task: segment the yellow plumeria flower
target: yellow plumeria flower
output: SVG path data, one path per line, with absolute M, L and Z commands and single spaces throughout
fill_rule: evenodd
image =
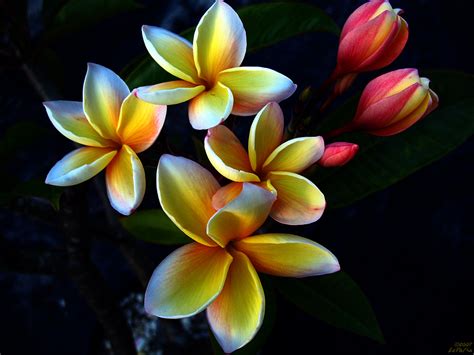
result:
M 251 127 L 248 142 L 248 154 L 233 132 L 223 125 L 210 129 L 205 140 L 205 149 L 210 162 L 219 173 L 233 182 L 219 190 L 214 197 L 213 202 L 216 209 L 224 205 L 241 191 L 243 182 L 252 182 L 277 191 L 277 198 L 269 215 L 278 222 L 290 225 L 298 225 L 312 223 L 320 218 L 326 205 L 324 196 L 318 188 L 308 179 L 298 174 L 320 159 L 324 152 L 324 142 L 322 137 L 305 137 L 292 139 L 282 144 L 284 119 L 280 106 L 276 103 L 268 103 L 256 116 Z
M 178 249 L 163 260 L 153 273 L 145 294 L 145 308 L 148 313 L 165 318 L 181 318 L 194 315 L 207 308 L 207 317 L 214 335 L 225 352 L 230 353 L 247 344 L 255 335 L 263 321 L 265 306 L 265 296 L 257 271 L 273 275 L 289 277 L 302 277 L 326 274 L 338 271 L 340 267 L 334 255 L 325 248 L 310 240 L 290 234 L 253 234 L 265 221 L 275 199 L 274 193 L 253 184 L 244 183 L 240 193 L 224 207 L 216 211 L 212 205 L 212 197 L 221 187 L 210 172 L 191 160 L 164 154 L 160 160 L 157 172 L 157 189 L 162 209 L 180 229 L 195 241 Z
M 193 45 L 181 37 L 161 28 L 143 25 L 142 31 L 146 48 L 157 63 L 165 70 L 181 80 L 172 81 L 138 89 L 137 96 L 150 103 L 168 105 L 181 103 L 190 100 L 189 109 L 190 124 L 196 129 L 208 129 L 221 123 L 231 114 L 243 116 L 254 115 L 266 104 L 271 101 L 281 101 L 291 96 L 296 89 L 296 85 L 287 77 L 275 71 L 260 67 L 239 67 L 244 59 L 247 45 L 244 27 L 236 12 L 222 0 L 217 0 L 201 19 L 194 33 Z
M 84 146 L 68 154 L 51 169 L 46 179 L 47 184 L 59 186 L 69 186 L 81 183 L 93 177 L 106 167 L 106 180 L 108 197 L 113 208 L 122 214 L 128 215 L 134 211 L 142 201 L 145 190 L 145 175 L 143 166 L 136 154 L 145 150 L 151 146 L 161 131 L 166 115 L 166 106 L 148 104 L 136 98 L 122 79 L 109 69 L 96 64 L 88 64 L 83 91 L 83 102 L 67 101 L 50 101 L 44 103 L 48 116 L 57 130 L 71 140 Z

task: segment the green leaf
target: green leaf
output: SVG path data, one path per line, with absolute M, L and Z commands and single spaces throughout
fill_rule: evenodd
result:
M 42 199 L 47 200 L 56 211 L 59 211 L 60 205 L 60 198 L 63 192 L 63 188 L 57 186 L 47 185 L 43 181 L 37 180 L 31 180 L 26 182 L 25 182 L 18 185 L 15 190 L 16 195 L 29 197 L 33 197 Z
M 261 48 L 266 47 L 298 35 L 311 32 L 327 32 L 339 35 L 340 30 L 336 23 L 322 10 L 310 4 L 283 2 L 276 3 L 266 3 L 247 6 L 238 11 L 247 33 L 247 43 L 249 51 L 254 51 Z
M 258 354 L 265 344 L 272 331 L 276 318 L 276 300 L 275 289 L 272 280 L 264 275 L 259 275 L 264 289 L 265 297 L 265 313 L 262 325 L 258 332 L 252 340 L 248 344 L 232 353 L 235 355 L 253 355 Z M 209 328 L 211 343 L 214 355 L 222 355 L 226 354 L 222 350 L 211 330 Z
M 21 197 L 36 198 L 44 200 L 50 203 L 53 208 L 57 211 L 59 211 L 60 198 L 64 188 L 45 184 L 42 180 L 34 179 L 24 182 L 18 182 L 16 178 L 7 175 L 2 177 L 2 187 L 0 190 L 0 205 L 7 205 L 16 198 Z
M 325 194 L 329 207 L 342 207 L 361 199 L 372 193 L 386 188 L 405 178 L 425 166 L 439 159 L 466 141 L 474 133 L 474 76 L 466 73 L 444 71 L 435 71 L 424 74 L 431 80 L 433 90 L 440 96 L 440 107 L 424 119 L 402 133 L 389 137 L 376 137 L 358 133 L 347 134 L 337 138 L 337 140 L 354 142 L 360 145 L 360 150 L 353 161 L 344 167 L 329 169 L 318 169 L 310 174 L 311 179 L 316 183 Z M 354 115 L 357 100 L 351 99 L 349 103 L 331 115 L 326 123 L 320 126 L 318 132 L 325 132 L 335 127 L 332 123 L 346 120 Z
M 177 79 L 163 69 L 162 69 L 147 53 L 138 57 L 131 63 L 122 70 L 121 75 L 127 83 L 130 88 L 136 88 L 142 86 L 152 85 L 169 81 L 175 80 Z
M 47 36 L 54 36 L 69 31 L 76 31 L 78 30 L 100 22 L 105 19 L 109 18 L 118 14 L 137 9 L 141 6 L 133 0 L 69 0 L 61 7 L 59 9 L 51 21 L 51 25 L 47 32 Z
M 247 50 L 251 52 L 277 43 L 290 38 L 304 33 L 315 32 L 328 32 L 338 35 L 340 31 L 336 24 L 324 11 L 310 4 L 285 2 L 276 2 L 278 3 L 258 4 L 244 7 L 237 11 L 244 25 L 247 35 Z M 170 80 L 170 75 L 165 72 L 148 54 L 144 57 L 142 56 L 124 69 L 122 75 L 130 87 L 135 87 L 155 84 Z M 182 37 L 192 40 L 194 28 L 190 28 L 181 33 Z
M 384 343 L 384 338 L 370 304 L 362 291 L 354 281 L 345 273 L 341 271 L 333 274 L 322 276 L 302 279 L 282 278 L 276 279 L 276 286 L 283 296 L 293 303 L 305 312 L 333 326 L 353 332 L 360 335 L 368 337 L 381 343 Z
M 178 229 L 165 213 L 161 210 L 155 209 L 149 210 L 139 211 L 128 217 L 121 218 L 121 222 L 124 228 L 136 238 L 149 242 L 167 245 L 185 244 L 191 242 L 191 239 L 185 235 L 182 231 Z

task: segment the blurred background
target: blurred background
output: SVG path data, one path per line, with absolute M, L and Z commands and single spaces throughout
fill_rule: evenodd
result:
M 212 354 L 206 322 L 200 317 L 170 323 L 147 317 L 142 310 L 142 282 L 130 266 L 129 259 L 141 260 L 142 253 L 155 267 L 173 248 L 126 240 L 100 237 L 107 233 L 107 217 L 100 197 L 91 183 L 82 188 L 91 220 L 100 227 L 84 237 L 88 241 L 85 247 L 92 260 L 86 273 L 98 270 L 100 277 L 83 289 L 77 285 L 81 270 L 71 280 L 64 266 L 69 243 L 64 242 L 59 213 L 44 199 L 10 195 L 19 182 L 29 182 L 21 188 L 39 190 L 49 169 L 72 148 L 70 142 L 53 129 L 41 101 L 63 99 L 80 101 L 87 61 L 102 64 L 118 73 L 137 57 L 145 53 L 140 28 L 142 24 L 161 26 L 178 33 L 196 24 L 212 0 L 140 1 L 141 7 L 135 7 L 131 1 L 119 1 L 123 6 L 102 16 L 94 7 L 95 2 L 83 0 L 84 13 L 74 21 L 61 22 L 55 16 L 66 0 L 0 1 L 0 155 L 1 159 L 0 262 L 0 354 L 78 354 L 110 354 L 110 343 L 104 340 L 104 329 L 83 296 L 104 283 L 108 288 L 95 306 L 104 308 L 103 318 L 113 321 L 118 309 L 109 305 L 117 303 L 134 330 L 136 346 L 146 354 Z M 276 321 L 261 354 L 306 354 L 446 354 L 454 342 L 474 342 L 473 274 L 474 237 L 472 219 L 473 143 L 472 139 L 445 157 L 384 191 L 373 194 L 349 207 L 328 211 L 319 222 L 299 230 L 299 234 L 311 237 L 334 252 L 346 272 L 356 281 L 371 303 L 386 341 L 384 345 L 315 320 L 278 295 Z M 472 18 L 474 2 L 462 0 L 392 0 L 392 5 L 403 9 L 410 28 L 410 37 L 405 52 L 386 70 L 416 66 L 420 71 L 447 68 L 472 73 Z M 328 33 L 314 33 L 296 37 L 247 56 L 243 64 L 269 67 L 287 75 L 301 88 L 322 83 L 334 67 L 338 38 Z M 177 147 L 186 143 L 189 126 L 183 107 L 171 107 L 165 126 Z M 329 0 L 307 1 L 321 8 L 341 26 L 352 11 L 365 1 Z M 151 175 L 143 208 L 159 208 Z M 377 72 L 361 76 L 352 89 L 357 92 Z M 234 8 L 260 2 L 248 0 L 228 0 Z M 152 175 L 158 156 L 152 156 L 147 164 Z M 245 129 L 251 120 L 244 118 L 235 123 Z M 288 113 L 293 100 L 287 100 L 282 106 Z M 47 190 L 43 193 L 54 200 L 54 191 Z M 123 253 L 123 243 L 131 247 Z

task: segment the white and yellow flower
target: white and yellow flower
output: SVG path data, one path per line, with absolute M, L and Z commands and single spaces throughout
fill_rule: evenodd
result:
M 268 103 L 256 116 L 252 124 L 249 135 L 247 152 L 233 132 L 223 125 L 210 129 L 205 140 L 205 149 L 210 162 L 219 173 L 233 182 L 221 188 L 214 197 L 213 201 L 216 208 L 220 208 L 239 194 L 243 182 L 251 182 L 276 192 L 277 198 L 271 210 L 270 216 L 278 222 L 290 225 L 308 224 L 314 222 L 320 218 L 326 206 L 325 197 L 313 182 L 299 174 L 320 159 L 324 152 L 324 141 L 322 137 L 300 137 L 282 143 L 284 126 L 284 118 L 280 106 L 276 103 Z
M 96 64 L 88 64 L 83 91 L 83 102 L 67 101 L 51 101 L 43 103 L 48 115 L 55 128 L 66 137 L 75 142 L 85 146 L 77 149 L 68 154 L 51 169 L 46 179 L 47 184 L 59 186 L 69 186 L 81 183 L 91 178 L 106 168 L 107 193 L 111 204 L 121 214 L 128 215 L 134 211 L 142 201 L 145 190 L 145 175 L 143 166 L 136 154 L 145 150 L 151 146 L 161 131 L 166 115 L 166 106 L 150 104 L 136 98 L 122 79 L 109 69 Z
M 145 294 L 145 308 L 148 313 L 165 318 L 181 318 L 191 316 L 207 309 L 207 317 L 214 335 L 225 352 L 230 353 L 244 346 L 255 336 L 263 321 L 265 308 L 265 296 L 257 271 L 273 275 L 288 277 L 304 277 L 333 273 L 340 269 L 337 259 L 330 251 L 313 241 L 294 235 L 280 233 L 256 235 L 252 234 L 264 223 L 275 200 L 274 194 L 254 184 L 244 183 L 240 192 L 233 200 L 219 210 L 213 209 L 212 198 L 221 187 L 210 172 L 191 160 L 164 154 L 160 160 L 157 173 L 157 189 L 162 208 L 174 223 L 194 241 L 178 249 L 163 260 L 153 273 Z
M 196 129 L 206 129 L 219 125 L 231 114 L 245 116 L 256 114 L 264 105 L 271 101 L 278 102 L 291 96 L 296 89 L 296 85 L 287 77 L 273 70 L 260 67 L 240 67 L 246 52 L 246 34 L 242 23 L 236 12 L 222 0 L 217 0 L 204 15 L 197 26 L 192 44 L 183 38 L 164 29 L 151 26 L 143 26 L 142 31 L 146 48 L 157 63 L 166 71 L 180 79 L 137 89 L 137 96 L 150 103 L 166 105 L 178 104 L 190 100 L 189 109 L 190 124 Z

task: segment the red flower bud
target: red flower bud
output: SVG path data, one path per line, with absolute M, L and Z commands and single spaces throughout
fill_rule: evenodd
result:
M 396 134 L 405 130 L 424 117 L 436 108 L 439 101 L 438 97 L 429 87 L 429 80 L 426 78 L 420 78 L 416 69 L 402 69 L 393 71 L 378 77 L 370 82 L 363 91 L 357 110 L 355 117 L 348 127 L 352 129 L 364 130 L 372 134 L 379 136 L 387 136 Z
M 354 73 L 377 70 L 391 64 L 399 55 L 402 51 L 408 39 L 408 25 L 404 19 L 399 16 L 401 9 L 393 9 L 387 0 L 371 0 L 354 11 L 345 23 L 341 34 L 336 68 L 333 77 L 338 78 L 335 89 L 338 93 L 344 91 L 352 82 L 355 77 Z M 343 79 L 348 74 L 352 76 L 347 79 Z
M 322 157 L 318 162 L 319 165 L 323 167 L 335 167 L 342 166 L 346 164 L 353 159 L 359 148 L 357 144 L 345 142 L 336 142 L 330 144 L 326 146 L 325 151 Z

